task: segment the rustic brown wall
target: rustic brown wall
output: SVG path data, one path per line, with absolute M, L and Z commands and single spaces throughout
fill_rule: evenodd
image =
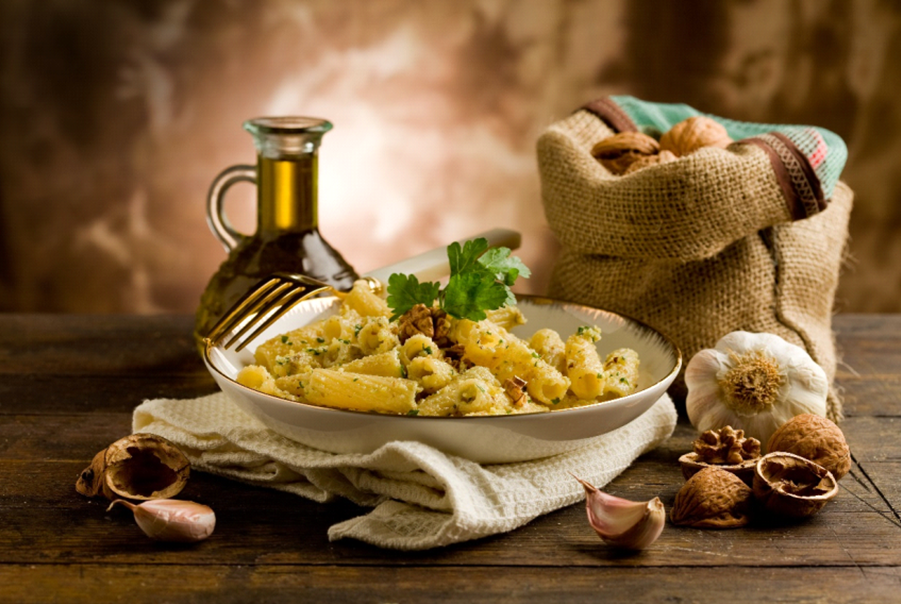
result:
M 626 93 L 650 100 L 686 102 L 708 112 L 744 120 L 809 123 L 831 128 L 845 138 L 851 153 L 844 177 L 858 193 L 852 224 L 852 261 L 838 293 L 840 310 L 901 311 L 901 240 L 896 235 L 901 218 L 901 72 L 901 5 L 879 0 L 748 0 L 673 2 L 669 0 L 514 0 L 206 1 L 202 0 L 120 1 L 17 0 L 0 3 L 0 211 L 0 310 L 107 312 L 193 311 L 204 284 L 225 256 L 204 222 L 204 199 L 211 179 L 227 165 L 253 162 L 251 138 L 239 127 L 244 119 L 263 114 L 309 114 L 335 122 L 321 150 L 321 224 L 323 233 L 361 271 L 493 226 L 515 227 L 526 235 L 521 254 L 537 273 L 528 290 L 543 292 L 556 247 L 542 215 L 534 155 L 534 141 L 545 126 L 587 100 L 603 94 Z M 253 228 L 252 190 L 245 186 L 234 193 L 228 209 L 241 229 Z

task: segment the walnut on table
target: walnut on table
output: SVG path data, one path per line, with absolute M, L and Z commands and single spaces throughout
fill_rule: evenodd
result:
M 703 432 L 693 445 L 694 452 L 698 455 L 700 460 L 710 464 L 738 464 L 745 460 L 759 458 L 761 451 L 761 445 L 758 439 L 752 438 L 746 438 L 743 430 L 735 430 L 730 425 L 718 430 L 710 430 Z
M 752 489 L 734 474 L 713 466 L 702 469 L 688 480 L 677 494 L 671 512 L 671 520 L 675 525 L 703 528 L 724 529 L 741 527 L 749 523 L 753 497 Z
M 761 445 L 757 439 L 751 437 L 745 438 L 743 430 L 735 430 L 730 425 L 718 430 L 709 430 L 701 434 L 693 443 L 693 452 L 682 455 L 679 460 L 684 476 L 687 480 L 705 467 L 716 467 L 735 474 L 749 486 L 753 483 L 754 469 L 761 452 Z
M 852 464 L 850 449 L 842 431 L 836 424 L 827 418 L 811 414 L 803 414 L 795 417 L 779 428 L 768 441 L 767 452 L 779 451 L 793 453 L 823 466 L 833 474 L 838 481 L 849 472 Z

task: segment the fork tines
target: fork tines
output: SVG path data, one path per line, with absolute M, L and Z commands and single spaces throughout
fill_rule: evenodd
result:
M 250 290 L 223 315 L 212 329 L 207 337 L 210 342 L 214 343 L 240 326 L 239 330 L 231 336 L 223 346 L 227 349 L 238 343 L 236 351 L 241 350 L 297 304 L 326 291 L 336 291 L 327 284 L 303 275 L 284 273 L 275 273 L 268 280 L 262 281 Z

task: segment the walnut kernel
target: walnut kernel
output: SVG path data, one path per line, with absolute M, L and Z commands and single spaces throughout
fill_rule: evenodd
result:
M 527 382 L 518 376 L 514 376 L 503 381 L 503 386 L 507 395 L 508 395 L 513 402 L 513 407 L 522 407 L 524 403 L 528 400 L 525 390 Z
M 421 334 L 430 338 L 441 348 L 451 345 L 448 337 L 451 323 L 445 311 L 434 307 L 428 307 L 423 304 L 417 304 L 398 318 L 398 337 L 401 343 L 415 335 Z
M 760 442 L 756 439 L 750 437 L 746 438 L 743 430 L 735 430 L 730 425 L 718 430 L 708 430 L 701 434 L 693 443 L 693 452 L 681 456 L 679 460 L 685 479 L 689 478 L 705 467 L 715 466 L 735 474 L 749 486 L 752 484 L 757 459 L 760 455 Z
M 709 430 L 702 433 L 693 445 L 694 451 L 702 461 L 712 464 L 738 464 L 745 460 L 754 459 L 760 456 L 760 442 L 754 438 L 746 438 L 743 430 L 735 430 L 730 426 L 726 426 L 718 430 Z
M 398 318 L 398 336 L 401 343 L 403 343 L 412 336 L 420 334 L 424 335 L 431 339 L 434 335 L 434 325 L 430 309 L 424 304 L 417 304 Z

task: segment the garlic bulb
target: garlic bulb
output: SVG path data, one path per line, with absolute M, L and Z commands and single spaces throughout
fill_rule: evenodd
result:
M 116 499 L 109 506 L 108 511 L 118 503 L 126 506 L 133 512 L 136 523 L 147 536 L 159 541 L 194 542 L 203 540 L 211 535 L 215 527 L 215 515 L 212 509 L 205 505 L 193 502 L 169 499 L 158 499 L 146 501 L 136 505 L 124 500 Z
M 828 381 L 824 370 L 801 348 L 773 334 L 736 331 L 721 338 L 713 349 L 702 350 L 691 359 L 686 368 L 685 381 L 688 391 L 686 409 L 690 422 L 701 432 L 723 428 L 728 425 L 735 429 L 743 429 L 746 435 L 767 444 L 771 435 L 783 424 L 795 416 L 806 413 L 825 416 Z
M 658 497 L 645 502 L 635 502 L 606 494 L 587 482 L 575 477 L 582 485 L 586 493 L 586 509 L 590 525 L 604 541 L 627 549 L 640 550 L 650 546 L 659 536 L 664 528 L 666 517 L 663 504 Z

